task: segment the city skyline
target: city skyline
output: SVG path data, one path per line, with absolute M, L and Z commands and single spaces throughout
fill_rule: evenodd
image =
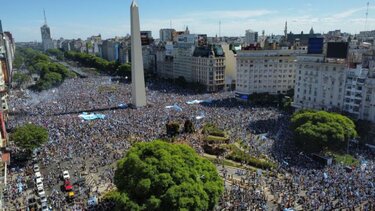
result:
M 299 34 L 302 30 L 307 34 L 312 26 L 316 32 L 322 33 L 337 29 L 351 33 L 358 33 L 366 29 L 370 30 L 375 29 L 375 3 L 370 3 L 367 27 L 365 27 L 366 0 L 356 1 L 336 0 L 325 2 L 321 0 L 300 2 L 293 0 L 284 1 L 250 2 L 242 0 L 236 1 L 236 4 L 221 0 L 212 5 L 212 1 L 206 1 L 202 2 L 194 0 L 184 4 L 178 4 L 169 0 L 163 0 L 156 2 L 151 2 L 143 0 L 137 0 L 140 7 L 140 12 L 144 14 L 141 18 L 141 30 L 151 30 L 155 38 L 159 38 L 159 29 L 172 27 L 178 30 L 184 30 L 187 25 L 192 33 L 203 33 L 209 36 L 219 35 L 219 21 L 221 21 L 221 36 L 244 36 L 246 28 L 260 32 L 265 29 L 266 34 L 283 34 L 284 22 L 288 20 L 288 30 Z M 39 28 L 44 24 L 43 9 L 46 10 L 48 22 L 53 40 L 62 37 L 67 39 L 78 38 L 85 39 L 90 36 L 100 34 L 105 38 L 130 34 L 129 13 L 126 9 L 131 0 L 123 1 L 115 0 L 108 4 L 103 5 L 98 1 L 83 1 L 77 2 L 69 0 L 60 5 L 44 0 L 30 3 L 20 2 L 7 2 L 2 4 L 3 9 L 0 15 L 4 30 L 13 32 L 16 41 L 41 41 Z

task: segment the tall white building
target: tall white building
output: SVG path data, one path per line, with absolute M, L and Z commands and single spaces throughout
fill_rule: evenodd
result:
M 286 94 L 288 90 L 294 89 L 295 83 L 296 61 L 297 55 L 305 54 L 307 50 L 297 50 L 282 49 L 278 50 L 253 50 L 237 51 L 237 73 L 236 96 L 239 99 L 248 99 L 251 94 L 257 93 L 282 94 Z
M 375 123 L 375 72 L 373 69 L 372 71 L 368 76 L 366 79 L 363 89 L 362 96 L 362 105 L 360 109 L 360 113 L 359 118 L 362 119 L 370 121 L 374 123 Z
M 370 64 L 370 68 L 359 66 L 355 69 L 351 69 L 347 71 L 346 80 L 345 90 L 344 105 L 343 110 L 351 115 L 357 119 L 367 120 L 375 123 L 375 69 Z
M 341 111 L 343 107 L 343 102 L 345 91 L 346 74 L 348 67 L 346 60 L 330 59 L 326 59 L 324 55 L 305 55 L 297 58 L 296 84 L 295 89 L 293 106 L 299 109 L 305 109 L 307 108 L 312 109 L 337 111 Z
M 246 30 L 245 35 L 244 43 L 245 42 L 247 44 L 253 44 L 258 42 L 258 32 L 256 32 L 252 30 L 248 29 L 250 30 Z

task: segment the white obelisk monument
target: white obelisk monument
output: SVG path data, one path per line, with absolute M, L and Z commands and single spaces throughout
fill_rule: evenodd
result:
M 131 56 L 132 78 L 132 100 L 133 106 L 137 107 L 142 107 L 147 105 L 146 96 L 144 76 L 144 72 L 143 61 L 141 41 L 139 13 L 138 6 L 135 0 L 133 0 L 130 10 L 131 14 Z

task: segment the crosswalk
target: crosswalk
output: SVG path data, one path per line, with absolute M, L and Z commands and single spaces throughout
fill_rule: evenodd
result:
M 91 173 L 90 175 L 89 175 L 85 178 L 86 180 L 86 184 L 92 188 L 96 187 L 97 186 L 96 181 Z

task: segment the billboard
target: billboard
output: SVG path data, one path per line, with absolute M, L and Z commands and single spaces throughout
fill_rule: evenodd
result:
M 198 35 L 198 46 L 206 46 L 207 44 L 207 35 L 205 34 L 200 34 L 202 35 Z
M 344 59 L 346 59 L 348 54 L 348 43 L 346 42 L 328 42 L 327 45 L 327 58 Z
M 309 38 L 308 45 L 308 54 L 322 54 L 323 52 L 323 46 L 324 38 Z

